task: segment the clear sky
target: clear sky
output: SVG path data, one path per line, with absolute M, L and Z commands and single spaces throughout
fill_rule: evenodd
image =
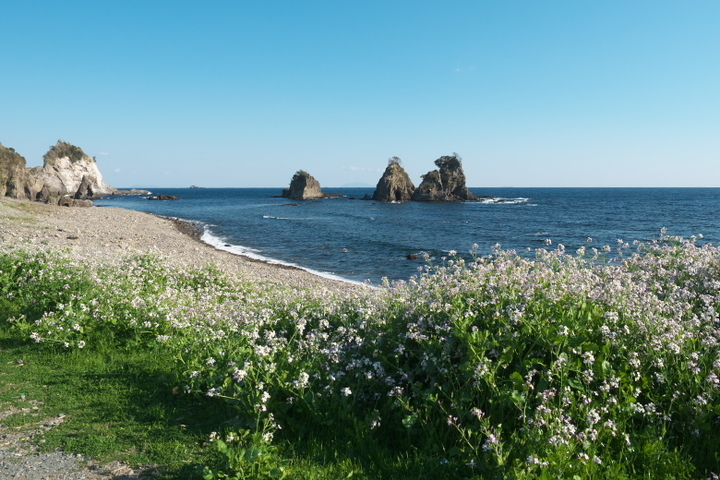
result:
M 485 0 L 463 1 L 392 0 L 276 1 L 165 0 L 3 1 L 0 11 L 0 142 L 19 151 L 31 166 L 40 165 L 49 146 L 61 139 L 79 146 L 96 158 L 107 182 L 116 187 L 144 186 L 285 187 L 296 170 L 308 170 L 327 188 L 358 182 L 375 185 L 391 156 L 399 156 L 416 185 L 440 155 L 461 154 L 469 186 L 720 186 L 720 1 L 589 1 Z

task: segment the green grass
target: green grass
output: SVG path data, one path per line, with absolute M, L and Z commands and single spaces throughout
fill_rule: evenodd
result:
M 31 429 L 40 421 L 64 415 L 63 422 L 44 433 L 41 451 L 61 450 L 85 455 L 100 463 L 123 461 L 134 467 L 152 469 L 154 479 L 199 478 L 198 472 L 202 465 L 220 465 L 222 460 L 214 445 L 207 442 L 211 432 L 221 429 L 234 414 L 227 404 L 207 397 L 184 395 L 174 373 L 176 366 L 173 360 L 157 351 L 129 349 L 106 352 L 94 352 L 90 350 L 68 350 L 54 345 L 40 344 L 19 338 L 5 329 L 0 336 L 0 411 L 12 406 L 21 409 L 36 406 L 38 410 L 10 415 L 0 422 L 6 428 Z M 341 478 L 368 479 L 400 479 L 445 478 L 442 464 L 429 469 L 422 458 L 409 455 L 390 457 L 361 445 L 331 445 L 315 439 L 298 445 L 287 443 L 276 451 L 277 462 L 286 466 L 286 479 L 334 480 Z
M 46 433 L 41 448 L 49 452 L 59 447 L 68 452 L 84 454 L 102 463 L 119 459 L 134 466 L 160 466 L 161 478 L 186 478 L 199 464 L 212 461 L 217 453 L 204 447 L 209 434 L 229 416 L 225 405 L 206 398 L 183 395 L 177 392 L 172 361 L 152 350 L 123 349 L 107 352 L 68 350 L 18 339 L 5 329 L 0 336 L 0 362 L 2 373 L 0 377 L 0 405 L 22 408 L 35 404 L 39 409 L 12 415 L 1 421 L 5 427 L 27 428 L 39 421 L 65 415 L 63 422 Z

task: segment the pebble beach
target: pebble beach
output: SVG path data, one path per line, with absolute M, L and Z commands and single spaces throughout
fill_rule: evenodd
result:
M 155 254 L 169 264 L 182 267 L 222 266 L 222 269 L 249 281 L 268 282 L 303 288 L 324 289 L 332 291 L 357 290 L 361 286 L 315 275 L 300 269 L 262 262 L 216 249 L 200 240 L 201 233 L 195 225 L 187 222 L 158 217 L 147 213 L 113 207 L 101 207 L 79 208 L 54 206 L 5 198 L 0 200 L 0 246 L 64 250 L 79 261 L 114 263 L 127 256 L 142 254 Z

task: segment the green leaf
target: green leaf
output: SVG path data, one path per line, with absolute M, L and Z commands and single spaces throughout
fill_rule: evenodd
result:
M 284 470 L 281 468 L 274 468 L 269 472 L 269 476 L 272 478 L 282 478 L 283 475 L 284 477 Z
M 511 399 L 516 406 L 521 407 L 525 402 L 525 398 L 524 393 L 516 390 L 513 390 L 510 395 Z
M 603 360 L 601 363 L 601 369 L 602 373 L 606 376 L 612 372 L 612 365 L 607 360 Z
M 410 428 L 416 424 L 418 417 L 417 413 L 413 413 L 413 414 L 407 416 L 403 418 L 402 423 L 405 428 Z
M 574 378 L 568 378 L 568 383 L 573 389 L 582 391 L 584 388 L 583 384 L 578 380 Z
M 509 377 L 512 382 L 516 384 L 524 384 L 524 379 L 522 375 L 518 372 L 513 372 Z
M 220 452 L 224 454 L 228 452 L 228 447 L 226 443 L 225 442 L 221 440 L 217 440 L 217 447 Z

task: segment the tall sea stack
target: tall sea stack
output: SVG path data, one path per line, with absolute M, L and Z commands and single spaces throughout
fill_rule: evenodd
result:
M 387 202 L 402 202 L 411 200 L 415 188 L 409 176 L 402 166 L 400 158 L 393 157 L 388 161 L 388 165 L 383 175 L 379 181 L 372 197 L 373 200 Z
M 423 180 L 412 196 L 412 200 L 429 202 L 478 200 L 468 189 L 465 184 L 466 180 L 462 167 L 461 158 L 455 152 L 452 156 L 443 156 L 436 160 L 435 164 L 440 170 L 433 170 L 422 176 Z

